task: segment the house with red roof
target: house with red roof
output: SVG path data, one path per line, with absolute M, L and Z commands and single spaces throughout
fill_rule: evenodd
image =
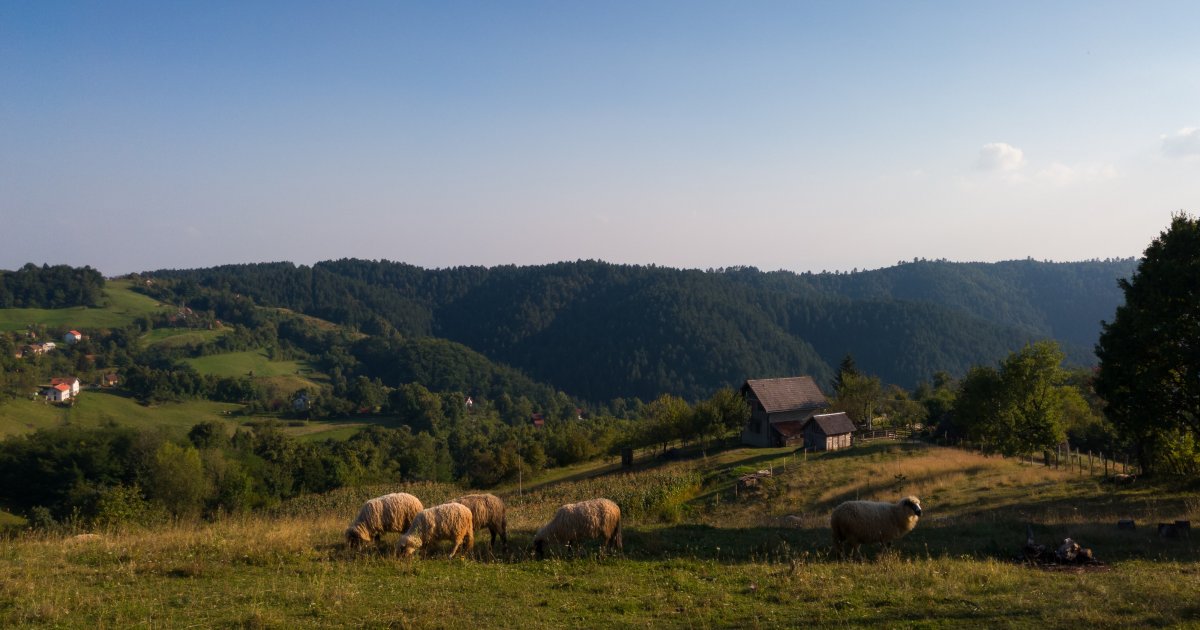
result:
M 83 334 L 76 330 L 70 330 L 65 334 L 63 339 L 66 343 L 71 344 L 81 341 L 84 337 Z
M 68 401 L 71 397 L 71 387 L 65 383 L 60 383 L 51 386 L 45 393 L 48 400 L 60 403 Z
M 73 396 L 78 394 L 80 390 L 80 382 L 78 378 L 74 377 L 59 377 L 55 378 L 52 378 L 50 384 L 52 389 L 60 385 L 65 385 L 69 392 L 69 396 Z

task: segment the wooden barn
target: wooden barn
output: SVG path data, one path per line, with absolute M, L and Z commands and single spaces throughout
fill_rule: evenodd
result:
M 751 417 L 742 432 L 742 443 L 758 447 L 798 446 L 804 442 L 803 425 L 815 414 L 828 407 L 829 403 L 813 379 L 808 376 L 746 380 L 740 391 L 751 408 Z
M 802 432 L 804 445 L 807 449 L 815 451 L 834 450 L 851 447 L 852 443 L 852 435 L 856 428 L 853 422 L 844 412 L 814 415 L 805 423 Z

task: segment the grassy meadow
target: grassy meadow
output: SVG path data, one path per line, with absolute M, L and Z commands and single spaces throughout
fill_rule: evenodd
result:
M 1158 539 L 1153 523 L 1200 516 L 1200 499 L 1194 489 L 1162 485 L 1114 486 L 1090 477 L 947 448 L 915 444 L 877 443 L 844 452 L 795 457 L 787 450 L 730 449 L 714 455 L 664 463 L 641 461 L 632 472 L 607 472 L 611 461 L 577 467 L 551 481 L 499 489 L 509 503 L 510 550 L 490 550 L 483 531 L 470 559 L 447 559 L 445 546 L 418 560 L 400 560 L 389 553 L 394 533 L 379 548 L 351 553 L 341 542 L 341 532 L 361 501 L 386 491 L 409 490 L 431 505 L 464 490 L 444 484 L 404 484 L 352 489 L 294 500 L 267 514 L 142 530 L 130 528 L 77 539 L 77 532 L 18 534 L 0 540 L 0 626 L 117 627 L 517 627 L 772 627 L 869 625 L 931 627 L 1139 627 L 1200 625 L 1200 554 L 1192 541 Z M 847 497 L 894 499 L 903 494 L 918 494 L 926 510 L 918 527 L 891 550 L 869 550 L 866 560 L 838 560 L 829 553 L 828 511 Z M 555 551 L 541 562 L 526 553 L 534 531 L 563 502 L 601 495 L 618 500 L 624 511 L 624 553 L 600 555 L 594 543 Z M 1095 551 L 1103 566 L 1049 571 L 1016 563 L 1029 522 L 1044 545 L 1069 536 Z M 770 467 L 777 473 L 761 491 L 733 494 L 738 473 Z M 1119 518 L 1136 518 L 1136 531 L 1117 530 Z
M 110 280 L 105 283 L 104 294 L 106 305 L 100 308 L 77 307 L 54 309 L 10 308 L 0 309 L 0 331 L 24 330 L 31 323 L 43 324 L 52 327 L 62 326 L 80 329 L 86 333 L 88 329 L 105 328 L 116 328 L 130 324 L 136 317 L 171 310 L 171 306 L 162 304 L 147 296 L 134 292 L 129 280 Z
M 215 420 L 234 426 L 234 421 L 228 414 L 241 408 L 240 405 L 199 400 L 176 403 L 166 403 L 147 407 L 116 391 L 91 389 L 82 391 L 72 406 L 53 405 L 41 400 L 32 401 L 23 399 L 11 400 L 0 405 L 0 438 L 68 424 L 83 426 L 100 426 L 111 423 L 143 429 L 161 430 L 175 437 L 182 437 L 197 423 Z

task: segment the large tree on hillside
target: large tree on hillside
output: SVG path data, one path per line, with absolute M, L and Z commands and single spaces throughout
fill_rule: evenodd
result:
M 954 408 L 957 425 L 964 427 L 969 438 L 981 442 L 988 449 L 1008 455 L 1013 455 L 1053 446 L 1061 442 L 1065 436 L 1063 417 L 1066 410 L 1081 400 L 1078 391 L 1064 383 L 1066 374 L 1061 367 L 1064 355 L 1054 342 L 1044 341 L 1029 345 L 1002 361 L 999 368 L 975 367 L 962 380 Z
M 1137 457 L 1145 470 L 1186 474 L 1200 470 L 1200 341 L 1200 220 L 1181 212 L 1173 217 L 1170 227 L 1150 244 L 1131 279 L 1120 281 L 1126 303 L 1118 308 L 1112 322 L 1105 324 L 1095 351 L 1100 360 L 1100 371 L 1095 383 L 1096 392 L 1106 401 L 1106 414 L 1124 437 L 1136 445 Z

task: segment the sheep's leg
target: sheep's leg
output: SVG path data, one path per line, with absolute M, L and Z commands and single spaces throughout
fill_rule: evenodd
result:
M 452 559 L 462 543 L 462 539 L 456 539 L 455 544 L 450 553 L 448 557 Z

